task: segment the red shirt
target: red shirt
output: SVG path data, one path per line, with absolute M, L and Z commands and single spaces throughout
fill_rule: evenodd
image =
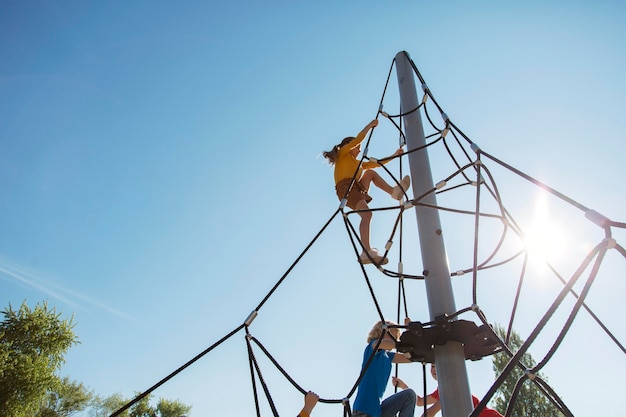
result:
M 485 407 L 481 412 L 478 417 L 503 417 L 499 412 L 495 410 L 488 407 Z M 480 401 L 476 396 L 472 395 L 472 399 L 474 408 L 478 405 Z M 431 392 L 431 396 L 437 400 L 439 400 L 439 396 L 438 389 L 436 389 L 432 394 Z

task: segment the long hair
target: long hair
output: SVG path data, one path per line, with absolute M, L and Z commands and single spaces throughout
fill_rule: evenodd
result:
M 345 137 L 340 144 L 334 146 L 331 151 L 323 151 L 322 154 L 330 163 L 330 164 L 334 164 L 335 163 L 337 158 L 337 154 L 340 148 L 355 139 L 354 137 Z

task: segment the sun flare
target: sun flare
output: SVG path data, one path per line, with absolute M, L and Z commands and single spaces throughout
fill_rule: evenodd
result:
M 523 242 L 529 256 L 529 261 L 536 266 L 545 266 L 546 261 L 552 263 L 559 259 L 564 254 L 564 247 L 567 243 L 565 234 L 563 230 L 550 215 L 550 208 L 545 194 L 541 193 L 536 199 L 534 209 L 534 216 L 530 222 L 530 226 L 526 228 Z

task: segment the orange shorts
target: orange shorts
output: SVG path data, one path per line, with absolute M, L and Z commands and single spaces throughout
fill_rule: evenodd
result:
M 367 192 L 360 182 L 361 181 L 355 181 L 347 196 L 347 206 L 356 211 L 356 206 L 359 201 L 364 200 L 367 204 L 373 199 Z M 335 188 L 339 200 L 341 200 L 345 197 L 351 182 L 352 178 L 346 178 L 337 183 Z

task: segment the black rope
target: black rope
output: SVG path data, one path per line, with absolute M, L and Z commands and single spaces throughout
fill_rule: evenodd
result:
M 548 384 L 539 375 L 535 375 L 533 382 L 536 382 L 549 399 L 553 402 L 553 404 L 557 405 L 557 408 L 567 416 L 573 416 L 573 413 L 569 409 L 564 402 Z
M 268 387 L 265 381 L 262 373 L 252 349 L 248 349 L 251 355 L 251 359 L 254 366 L 254 370 L 256 371 L 256 376 L 259 380 L 274 416 L 277 417 L 279 416 L 277 411 L 275 405 Z M 249 343 L 249 337 L 246 338 L 248 345 Z
M 452 125 L 450 125 L 450 132 L 455 140 L 455 141 L 458 146 L 458 147 L 464 155 L 467 161 L 471 161 L 472 159 L 469 154 L 465 147 L 462 145 L 457 135 L 457 131 L 456 128 L 452 128 Z
M 302 394 L 306 394 L 308 390 L 306 390 L 293 379 L 290 375 L 278 362 L 270 353 L 266 348 L 257 338 L 253 336 L 249 336 L 249 340 L 254 342 L 263 352 L 276 368 L 291 384 L 295 388 Z M 320 398 L 318 402 L 327 403 L 340 403 L 344 400 L 340 399 L 326 399 Z
M 477 299 L 477 285 L 478 263 L 479 232 L 480 216 L 477 214 L 481 212 L 480 207 L 480 191 L 482 187 L 477 186 L 475 202 L 474 230 L 473 259 L 472 286 L 472 296 L 473 304 L 478 304 Z M 477 170 L 476 174 L 477 178 L 477 184 L 480 184 L 481 172 L 481 164 L 477 164 Z M 477 161 L 480 162 L 480 154 L 477 154 Z
M 379 316 L 380 320 L 384 320 L 384 316 L 381 309 L 366 271 L 364 265 L 360 264 L 361 269 L 366 283 L 368 287 L 370 294 L 374 303 Z M 356 235 L 356 239 L 358 240 L 358 234 L 350 222 L 346 218 L 345 221 L 346 228 L 350 237 L 353 248 L 358 257 L 358 250 L 354 240 Z M 349 233 L 352 231 L 352 234 Z
M 385 114 L 386 117 L 390 119 L 393 119 L 403 117 L 413 113 L 419 110 L 423 105 L 423 103 L 420 103 L 418 106 L 406 112 L 402 112 L 402 111 L 398 114 L 397 115 L 393 115 Z M 397 125 L 394 121 L 394 125 L 396 125 L 397 127 Z
M 519 176 L 534 184 L 538 186 L 544 190 L 554 195 L 562 200 L 579 209 L 584 212 L 589 211 L 589 208 L 581 204 L 539 181 L 515 168 L 508 164 L 507 164 L 491 155 L 482 151 L 481 151 L 483 155 L 507 169 L 515 173 Z
M 510 317 L 505 339 L 505 343 L 508 344 L 513 331 L 513 324 L 515 317 L 523 283 L 525 276 L 528 259 L 528 253 L 524 251 L 524 258 L 521 269 L 517 287 Z
M 439 132 L 441 133 L 445 128 L 443 129 L 438 128 L 431 118 L 429 113 L 428 110 L 427 106 L 424 106 L 424 113 L 428 121 L 432 128 L 433 128 Z
M 600 249 L 593 266 L 588 279 L 586 282 L 580 295 L 576 300 L 575 304 L 568 318 L 562 327 L 558 336 L 553 345 L 542 361 L 539 362 L 533 369 L 533 373 L 537 373 L 537 371 L 543 368 L 548 361 L 554 354 L 557 348 L 561 343 L 566 334 L 569 330 L 583 303 L 596 277 L 603 259 L 607 251 L 606 244 L 604 248 Z
M 350 404 L 347 400 L 343 402 L 344 407 L 344 411 L 343 416 L 346 417 L 352 417 L 352 414 Z
M 522 374 L 520 378 L 517 380 L 515 385 L 510 399 L 507 408 L 505 415 L 505 417 L 511 417 L 513 409 L 515 404 L 521 388 L 527 377 L 527 375 L 526 374 Z
M 249 341 L 246 337 L 246 346 L 247 348 L 249 367 L 251 377 L 251 381 L 257 417 L 260 417 L 260 408 L 256 383 L 255 371 L 254 360 L 253 361 L 254 354 L 252 350 L 252 347 Z M 246 330 L 246 335 L 247 336 L 248 332 Z
M 429 394 L 428 393 L 427 386 L 426 367 L 426 363 L 422 362 L 422 367 L 423 387 L 423 415 L 426 416 L 427 414 L 427 410 L 428 406 L 426 401 Z
M 341 210 L 337 209 L 329 219 L 320 230 L 286 271 L 258 305 L 255 309 L 256 312 L 262 307 L 282 283 L 293 269 L 322 234 Z
M 626 354 L 626 349 L 600 319 L 591 309 L 587 304 L 583 302 L 582 306 L 607 335 L 611 338 L 614 343 L 619 347 L 622 352 Z M 564 284 L 567 282 L 557 273 L 553 266 L 548 263 L 547 265 L 550 269 L 553 274 Z M 580 297 L 573 289 L 570 293 L 576 298 Z
M 215 348 L 241 330 L 244 326 L 243 323 L 221 339 L 197 355 L 186 363 L 142 393 L 137 396 L 122 407 L 109 416 L 111 417 L 115 417 L 119 415 L 136 403 L 147 396 L 163 384 L 168 381 Z

